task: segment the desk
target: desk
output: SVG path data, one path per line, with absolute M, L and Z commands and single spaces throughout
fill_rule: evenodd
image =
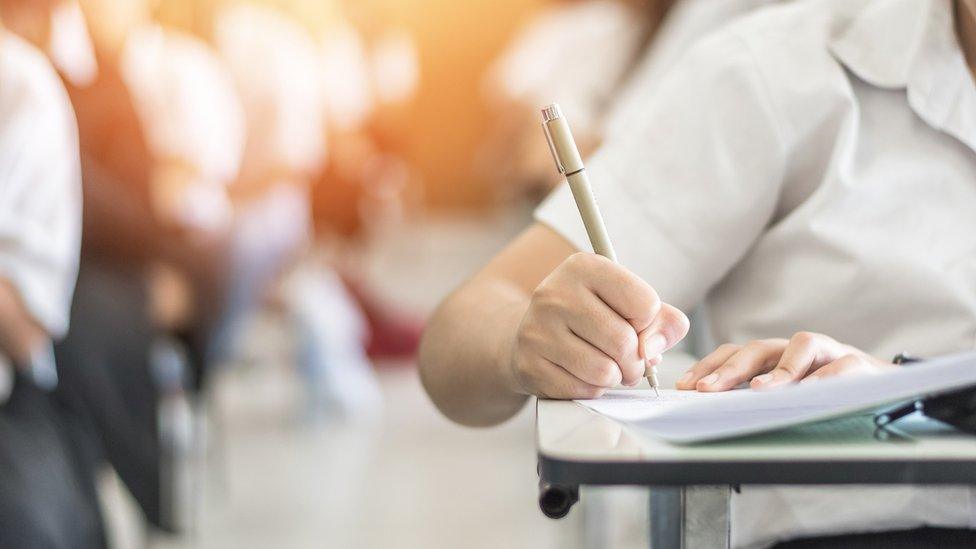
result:
M 910 422 L 906 428 L 876 434 L 871 415 L 864 414 L 837 422 L 723 442 L 681 447 L 645 437 L 626 426 L 570 401 L 538 400 L 537 407 L 536 437 L 540 483 L 540 505 L 549 517 L 565 515 L 577 497 L 580 485 L 639 485 L 652 487 L 650 500 L 651 544 L 654 548 L 727 546 L 729 537 L 728 505 L 732 486 L 746 484 L 976 484 L 976 437 L 962 435 L 929 421 Z M 677 370 L 682 372 L 689 359 L 670 360 L 672 367 L 665 377 L 673 379 Z

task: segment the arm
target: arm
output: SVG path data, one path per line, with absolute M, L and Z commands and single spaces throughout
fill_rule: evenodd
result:
M 28 312 L 18 293 L 7 280 L 0 279 L 0 353 L 11 358 L 15 364 L 27 364 L 31 357 L 32 352 L 42 345 L 49 341 L 49 334 Z
M 688 319 L 675 308 L 661 304 L 653 289 L 630 271 L 597 255 L 577 253 L 562 237 L 544 225 L 533 225 L 443 303 L 431 319 L 420 349 L 421 379 L 431 399 L 447 417 L 468 425 L 495 425 L 515 415 L 531 395 L 553 398 L 592 398 L 619 384 L 634 385 L 641 380 L 647 359 L 656 364 L 660 353 L 677 343 L 688 332 Z

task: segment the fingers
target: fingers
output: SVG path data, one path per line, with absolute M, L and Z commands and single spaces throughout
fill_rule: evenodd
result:
M 616 386 L 622 382 L 623 376 L 621 369 L 615 361 L 604 353 L 576 335 L 570 333 L 562 338 L 559 345 L 547 348 L 542 354 L 544 358 L 561 367 L 577 378 L 588 384 L 600 387 L 611 388 Z
M 559 399 L 588 399 L 601 397 L 607 388 L 589 384 L 572 375 L 565 369 L 543 358 L 539 357 L 536 363 L 522 371 L 523 385 L 529 389 L 531 393 L 544 398 Z
M 689 318 L 680 310 L 668 304 L 662 304 L 658 313 L 650 325 L 640 333 L 640 352 L 642 358 L 649 359 L 659 355 L 671 348 L 683 339 L 688 333 L 690 326 Z
M 637 333 L 645 330 L 652 322 L 661 308 L 661 302 L 655 290 L 637 275 L 605 258 L 594 254 L 578 253 L 567 260 L 566 267 L 572 271 L 577 271 L 588 288 L 623 318 L 630 322 Z
M 875 374 L 898 367 L 888 363 L 881 363 L 872 357 L 858 354 L 848 354 L 821 367 L 801 381 L 801 383 L 814 382 L 825 378 L 842 375 L 858 375 Z
M 726 362 L 729 358 L 741 348 L 741 346 L 732 344 L 724 344 L 698 362 L 676 382 L 676 387 L 681 390 L 691 390 L 695 389 L 698 381 L 710 374 L 716 369 Z
M 723 363 L 697 382 L 694 388 L 703 392 L 710 392 L 730 390 L 760 374 L 767 372 L 774 368 L 787 345 L 787 341 L 779 339 L 753 341 L 740 348 L 730 356 Z
M 639 382 L 644 372 L 644 362 L 638 351 L 638 336 L 630 324 L 602 301 L 592 294 L 579 299 L 579 313 L 567 319 L 567 325 L 574 334 L 597 349 L 616 362 L 621 373 L 621 384 L 630 385 Z
M 808 332 L 798 332 L 791 338 L 776 367 L 766 374 L 760 375 L 753 379 L 750 385 L 754 388 L 771 388 L 798 381 L 816 369 L 848 353 L 848 348 L 835 340 L 825 335 Z

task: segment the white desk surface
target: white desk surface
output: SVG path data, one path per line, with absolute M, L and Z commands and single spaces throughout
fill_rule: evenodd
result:
M 925 422 L 916 429 L 904 428 L 912 436 L 884 441 L 874 438 L 871 417 L 866 415 L 846 421 L 855 426 L 853 434 L 846 428 L 840 436 L 831 431 L 830 427 L 814 426 L 774 434 L 762 435 L 738 440 L 689 446 L 676 446 L 641 435 L 630 427 L 588 409 L 571 401 L 538 400 L 536 434 L 538 452 L 543 458 L 574 462 L 671 462 L 755 462 L 906 461 L 935 461 L 944 462 L 976 460 L 976 436 L 968 436 L 946 429 L 927 430 L 936 422 Z M 659 368 L 662 386 L 673 387 L 675 381 L 695 360 L 687 355 L 670 353 Z

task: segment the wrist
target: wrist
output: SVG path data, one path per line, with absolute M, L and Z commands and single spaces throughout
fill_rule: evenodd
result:
M 512 303 L 505 312 L 505 321 L 499 325 L 505 326 L 505 332 L 500 345 L 496 346 L 498 353 L 494 361 L 497 366 L 500 384 L 507 392 L 517 395 L 529 395 L 518 374 L 517 361 L 517 345 L 520 329 L 525 313 L 528 308 L 528 299 L 523 303 Z

